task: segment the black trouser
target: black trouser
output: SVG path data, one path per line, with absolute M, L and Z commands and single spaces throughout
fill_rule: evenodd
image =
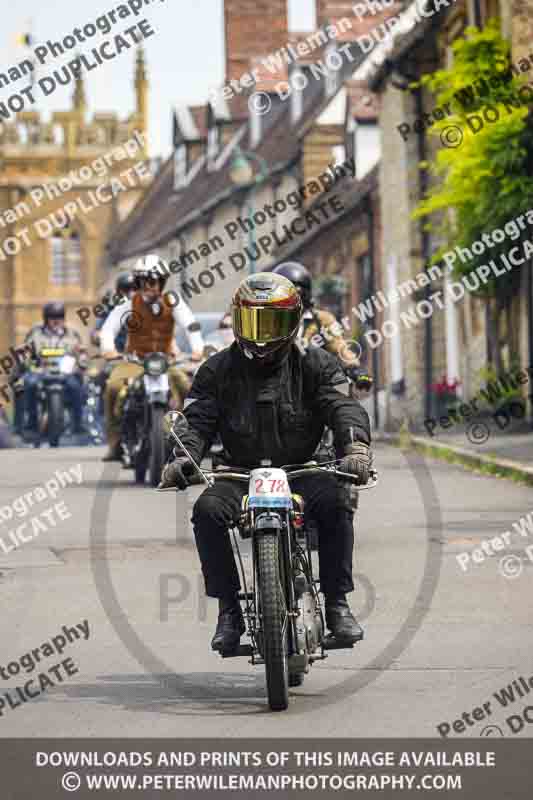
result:
M 304 497 L 306 519 L 313 518 L 317 524 L 319 536 L 319 557 L 321 590 L 327 597 L 353 591 L 352 570 L 352 557 L 354 541 L 353 520 L 353 511 L 348 502 L 346 492 L 333 475 L 316 475 L 291 480 L 291 490 Z M 242 497 L 246 492 L 246 485 L 228 480 L 217 480 L 214 486 L 207 488 L 198 499 L 194 506 L 192 519 L 196 541 L 206 585 L 206 594 L 211 597 L 226 597 L 241 588 L 232 548 L 228 528 L 239 517 Z

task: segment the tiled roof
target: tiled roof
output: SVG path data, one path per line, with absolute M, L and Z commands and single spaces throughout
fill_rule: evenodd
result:
M 325 195 L 317 195 L 313 203 L 306 207 L 301 213 L 311 212 L 328 197 L 336 196 L 344 207 L 342 213 L 332 216 L 321 225 L 312 227 L 307 231 L 282 247 L 275 252 L 276 261 L 288 260 L 304 246 L 309 244 L 316 237 L 351 213 L 361 202 L 364 198 L 379 186 L 379 163 L 360 181 L 356 181 L 349 176 L 340 180 L 332 186 L 329 193 Z
M 230 176 L 231 158 L 219 170 L 209 172 L 205 163 L 192 182 L 178 193 L 173 190 L 173 160 L 171 156 L 164 164 L 144 197 L 130 215 L 118 228 L 108 245 L 111 257 L 114 262 L 139 255 L 163 246 L 177 236 L 178 232 L 203 213 L 238 191 Z M 313 80 L 309 82 L 308 89 L 305 94 L 303 115 L 294 126 L 290 122 L 290 101 L 282 102 L 276 97 L 271 110 L 261 118 L 266 127 L 262 138 L 254 152 L 266 161 L 271 174 L 285 168 L 299 158 L 302 136 L 333 99 L 324 97 L 324 80 Z M 351 49 L 353 61 L 344 60 L 340 75 L 339 87 L 350 77 L 355 67 L 366 57 L 354 43 Z M 199 126 L 200 122 L 197 116 L 206 106 L 197 106 L 190 108 Z M 248 150 L 248 136 L 241 141 L 241 149 Z

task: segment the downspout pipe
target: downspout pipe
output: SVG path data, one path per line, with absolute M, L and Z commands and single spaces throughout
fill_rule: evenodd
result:
M 424 340 L 424 384 L 425 388 L 424 407 L 425 419 L 432 416 L 431 388 L 433 372 L 433 337 L 432 314 L 424 320 L 425 335 Z M 421 253 L 425 272 L 427 272 L 431 255 L 429 234 L 425 227 L 425 221 L 421 218 L 419 226 L 421 245 Z M 419 126 L 419 130 L 417 134 L 418 154 L 419 162 L 427 162 L 427 144 L 423 126 Z M 423 119 L 424 108 L 422 91 L 422 87 L 417 87 L 414 92 L 417 119 Z M 426 169 L 419 169 L 419 190 L 421 199 L 426 197 L 428 189 L 428 175 Z M 431 286 L 429 280 L 424 289 L 424 299 L 430 302 Z
M 375 292 L 375 249 L 374 230 L 375 218 L 372 199 L 372 194 L 370 193 L 367 199 L 368 235 L 369 249 L 369 255 L 371 268 L 370 273 L 370 297 L 374 296 Z M 372 348 L 373 402 L 374 420 L 375 429 L 379 429 L 379 412 L 378 395 L 379 367 L 377 347 Z

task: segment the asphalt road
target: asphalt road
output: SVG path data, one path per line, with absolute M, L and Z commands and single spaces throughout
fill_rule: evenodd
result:
M 525 690 L 505 709 L 493 694 L 522 675 L 526 684 L 533 673 L 533 599 L 531 589 L 533 562 L 524 552 L 533 538 L 513 533 L 505 550 L 461 569 L 456 556 L 507 530 L 533 507 L 532 489 L 405 454 L 387 445 L 376 445 L 376 462 L 381 482 L 374 491 L 363 493 L 357 519 L 356 567 L 358 588 L 352 599 L 366 630 L 366 639 L 352 650 L 335 651 L 313 666 L 302 687 L 292 690 L 289 711 L 275 714 L 267 711 L 263 667 L 251 667 L 246 658 L 221 660 L 208 647 L 216 619 L 216 601 L 205 598 L 188 518 L 197 489 L 178 495 L 133 486 L 130 473 L 100 462 L 101 448 L 73 448 L 2 451 L 0 486 L 0 641 L 0 700 L 8 690 L 16 703 L 16 688 L 68 658 L 67 666 L 46 672 L 50 679 L 39 696 L 0 709 L 0 736 L 204 736 L 215 737 L 314 736 L 436 736 L 438 727 L 467 715 L 452 736 L 514 735 L 506 719 L 533 702 Z M 33 495 L 31 509 L 13 501 L 58 477 L 55 470 L 72 470 L 68 486 L 47 484 L 56 497 Z M 43 645 L 79 623 L 72 642 L 56 640 L 52 654 Z M 512 555 L 517 578 L 501 575 L 500 557 Z M 20 667 L 20 658 L 37 648 L 40 661 L 26 658 Z M 482 718 L 474 719 L 471 712 L 489 702 Z M 533 726 L 527 722 L 516 735 L 530 736 Z M 9 532 L 20 528 L 17 548 Z

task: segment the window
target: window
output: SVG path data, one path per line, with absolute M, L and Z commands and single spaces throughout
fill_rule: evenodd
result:
M 292 93 L 291 108 L 291 120 L 294 125 L 301 117 L 303 112 L 303 98 L 304 88 L 307 83 L 307 78 L 302 69 L 297 67 L 292 73 L 291 78 L 291 85 L 293 89 Z
M 185 185 L 186 181 L 187 167 L 187 148 L 185 144 L 181 144 L 176 149 L 174 153 L 174 190 L 177 190 Z
M 251 148 L 255 148 L 259 143 L 261 139 L 262 133 L 262 115 L 253 109 L 250 109 L 250 136 L 249 140 Z
M 330 97 L 336 92 L 338 84 L 338 72 L 341 67 L 342 69 L 343 60 L 341 54 L 337 52 L 336 45 L 333 43 L 327 48 L 324 60 L 327 67 L 325 86 L 326 97 Z
M 57 285 L 80 285 L 81 281 L 81 249 L 79 235 L 67 227 L 61 231 L 55 233 L 51 238 L 51 250 L 52 260 L 51 283 Z
M 218 153 L 219 147 L 219 131 L 218 126 L 214 125 L 208 129 L 207 153 L 208 157 L 208 168 L 213 169 L 213 165 L 216 159 Z
M 288 21 L 289 31 L 308 32 L 315 32 L 317 27 L 316 10 L 316 0 L 288 0 Z

